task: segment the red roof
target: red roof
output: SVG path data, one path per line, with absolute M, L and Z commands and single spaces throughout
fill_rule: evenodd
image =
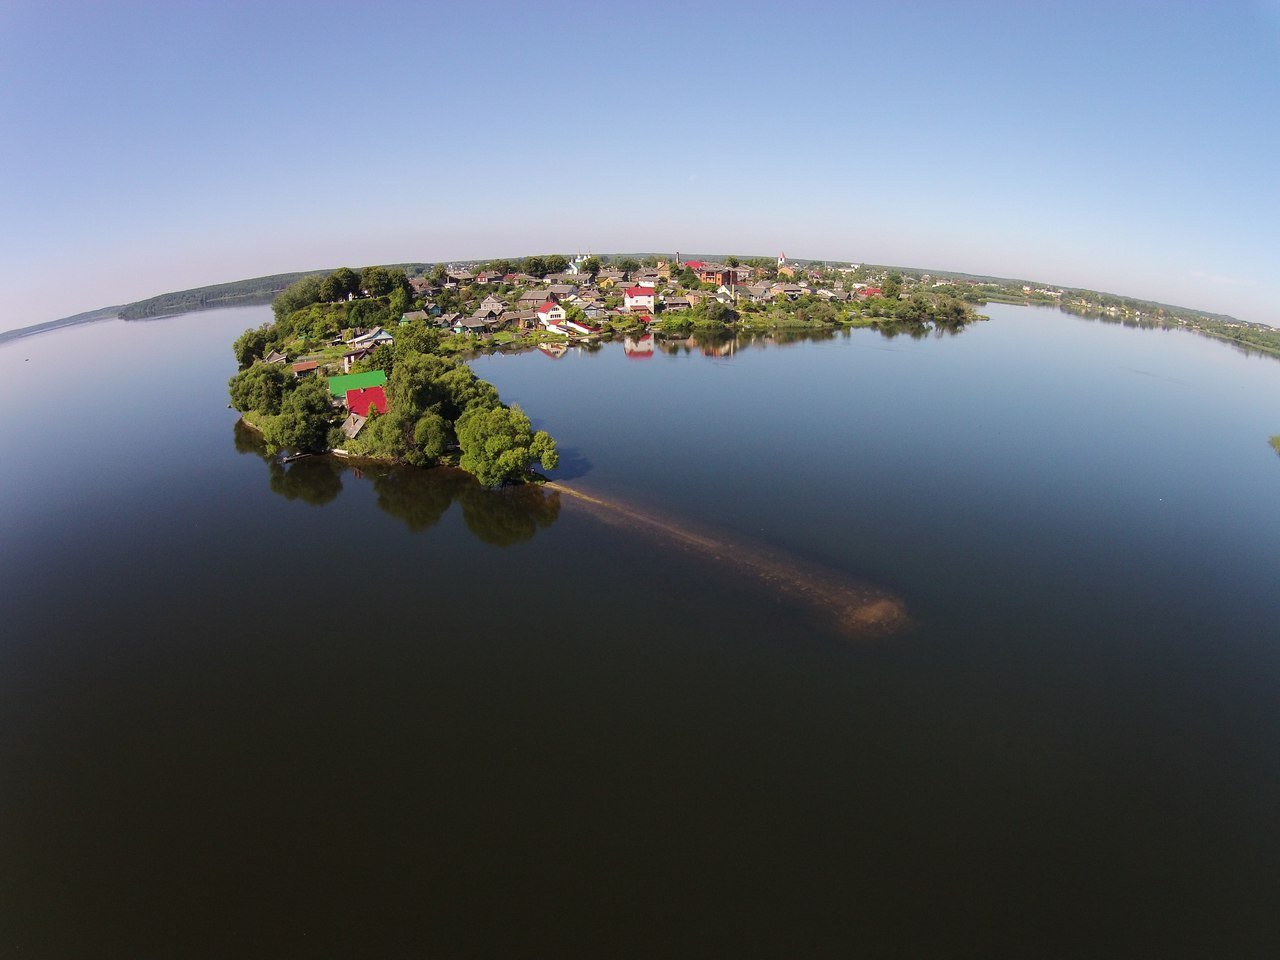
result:
M 368 416 L 371 407 L 375 409 L 381 414 L 385 414 L 388 409 L 388 403 L 383 388 L 379 386 L 360 389 L 354 389 L 346 391 L 346 403 L 350 411 L 361 416 Z
M 555 301 L 549 298 L 537 308 L 537 313 L 547 313 L 553 308 L 560 305 Z
M 626 296 L 634 298 L 637 297 L 653 297 L 655 292 L 654 288 L 639 286 L 627 287 L 625 291 Z
M 295 372 L 305 372 L 314 370 L 318 367 L 319 363 L 318 361 L 307 361 L 303 362 L 298 362 L 291 365 L 291 369 Z
M 689 268 L 696 270 L 701 268 L 705 265 L 705 261 L 695 260 L 685 261 L 684 265 Z

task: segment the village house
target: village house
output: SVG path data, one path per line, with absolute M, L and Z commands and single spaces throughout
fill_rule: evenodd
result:
M 482 284 L 496 283 L 502 281 L 502 275 L 495 271 L 482 271 L 475 275 L 475 283 Z
M 373 352 L 374 348 L 365 346 L 346 353 L 342 356 L 341 363 L 341 368 L 344 373 L 350 373 L 355 364 L 369 357 Z
M 349 439 L 354 439 L 359 433 L 367 421 L 367 417 L 361 416 L 352 411 L 343 422 L 341 426 L 342 433 Z
M 348 391 L 372 387 L 385 387 L 387 380 L 385 370 L 377 370 L 360 373 L 328 377 L 329 392 L 335 401 L 344 401 Z
M 641 312 L 654 313 L 656 308 L 656 293 L 654 288 L 636 285 L 626 288 L 624 295 L 624 307 L 629 312 Z
M 403 314 L 400 319 L 400 324 L 407 324 L 416 320 L 426 320 L 428 316 L 427 310 L 415 310 Z
M 287 355 L 280 351 L 274 349 L 261 359 L 261 362 L 269 364 L 279 364 L 284 363 L 287 359 Z
M 748 284 L 735 287 L 735 292 L 738 298 L 738 302 L 762 303 L 770 299 L 771 291 L 768 284 Z
M 480 302 L 480 310 L 490 310 L 499 314 L 506 309 L 506 304 L 497 296 L 489 294 Z
M 548 300 L 556 301 L 558 299 L 554 295 L 542 290 L 526 290 L 519 298 L 516 304 L 517 309 L 537 310 L 540 305 Z
M 488 319 L 481 317 L 469 317 L 463 318 L 459 315 L 460 318 L 455 322 L 451 328 L 453 333 L 458 333 L 479 334 L 487 332 L 488 326 Z
M 538 321 L 541 325 L 549 329 L 559 327 L 566 318 L 566 311 L 559 303 L 551 299 L 548 299 L 537 308 Z M 563 332 L 561 329 L 555 332 Z
M 345 395 L 345 402 L 348 409 L 352 412 L 367 418 L 371 410 L 376 410 L 380 415 L 388 412 L 388 401 L 385 395 L 384 386 L 373 386 L 363 388 L 356 388 L 348 390 Z
M 717 286 L 735 284 L 737 277 L 733 269 L 723 264 L 707 262 L 693 270 L 700 282 L 713 284 Z
M 319 362 L 314 360 L 297 362 L 291 365 L 291 370 L 295 379 L 305 376 L 315 374 L 319 366 Z
M 371 331 L 352 338 L 347 341 L 347 345 L 355 349 L 366 347 L 375 347 L 383 344 L 390 345 L 394 344 L 394 337 L 383 328 L 379 327 Z
M 504 328 L 513 328 L 523 331 L 530 331 L 536 329 L 538 322 L 538 314 L 532 310 L 518 310 L 504 312 L 499 318 L 499 325 Z

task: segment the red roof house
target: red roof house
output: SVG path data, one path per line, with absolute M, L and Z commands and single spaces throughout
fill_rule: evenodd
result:
M 386 414 L 388 410 L 388 402 L 383 388 L 381 386 L 347 390 L 345 399 L 349 411 L 363 417 L 367 417 L 371 408 L 382 414 Z

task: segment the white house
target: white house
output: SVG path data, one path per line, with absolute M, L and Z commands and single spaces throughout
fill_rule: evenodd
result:
M 394 337 L 384 329 L 380 327 L 347 341 L 347 345 L 355 349 L 366 347 L 375 347 L 384 343 L 390 345 L 394 343 Z
M 561 305 L 553 300 L 548 299 L 537 308 L 537 314 L 540 325 L 548 328 L 557 327 L 566 319 L 566 311 Z M 559 330 L 555 332 L 563 332 Z
M 655 312 L 656 293 L 654 287 L 632 286 L 625 289 L 624 300 L 624 308 L 630 312 Z

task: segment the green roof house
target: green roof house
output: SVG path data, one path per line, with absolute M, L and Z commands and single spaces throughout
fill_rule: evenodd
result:
M 387 379 L 385 372 L 381 370 L 362 373 L 334 376 L 328 379 L 329 388 L 333 397 L 340 399 L 344 399 L 348 390 L 385 386 Z

